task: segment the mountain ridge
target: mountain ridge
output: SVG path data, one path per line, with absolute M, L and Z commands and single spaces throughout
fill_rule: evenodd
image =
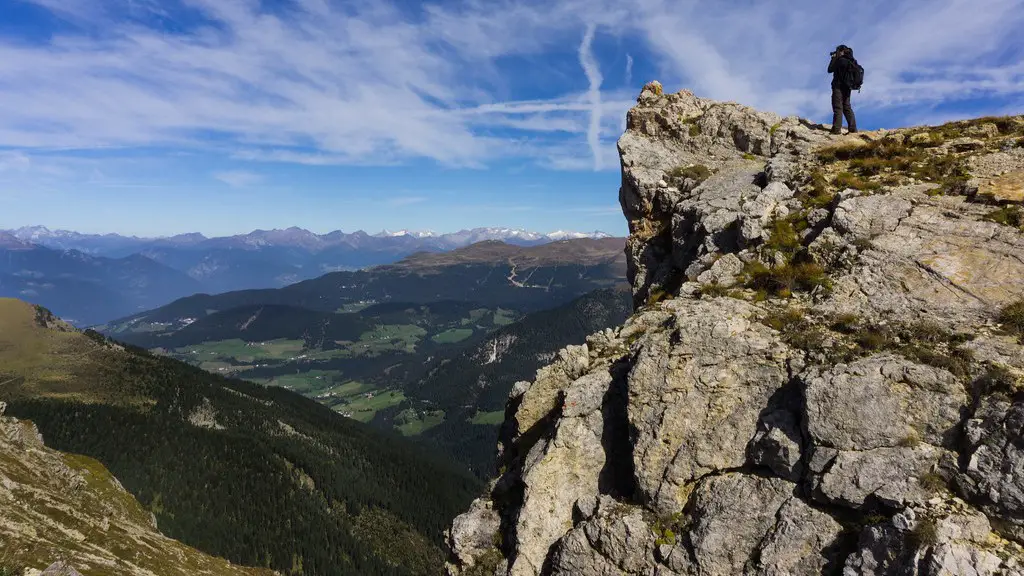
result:
M 447 233 L 406 230 L 393 232 L 386 230 L 373 235 L 361 230 L 349 233 L 338 230 L 320 234 L 295 226 L 283 229 L 257 229 L 247 233 L 228 236 L 208 237 L 200 233 L 186 233 L 163 237 L 124 236 L 115 233 L 99 234 L 86 234 L 65 230 L 51 230 L 44 226 L 36 225 L 0 231 L 22 241 L 60 249 L 76 249 L 88 253 L 102 253 L 115 243 L 133 246 L 132 250 L 171 246 L 196 248 L 204 245 L 212 247 L 256 248 L 266 246 L 284 246 L 320 250 L 337 246 L 357 244 L 369 240 L 415 240 L 424 248 L 452 249 L 487 240 L 502 240 L 529 244 L 568 239 L 588 238 L 601 239 L 612 235 L 598 231 L 587 233 L 560 230 L 547 234 L 512 228 L 489 227 L 468 229 Z
M 441 567 L 439 534 L 444 522 L 468 496 L 477 481 L 434 452 L 343 417 L 295 393 L 210 374 L 186 364 L 106 339 L 95 331 L 80 332 L 39 307 L 11 299 L 0 299 L 0 396 L 10 416 L 34 422 L 52 448 L 101 461 L 139 502 L 155 515 L 163 533 L 200 550 L 241 564 L 324 574 L 435 574 Z

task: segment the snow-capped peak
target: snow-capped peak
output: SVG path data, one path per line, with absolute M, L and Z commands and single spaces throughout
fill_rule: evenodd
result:
M 585 238 L 600 239 L 612 237 L 608 234 L 600 231 L 596 231 L 588 233 L 584 233 L 571 231 L 557 230 L 546 235 L 547 239 L 556 240 L 581 239 Z
M 410 236 L 416 238 L 432 238 L 438 235 L 434 232 L 429 230 L 417 231 L 408 230 L 404 229 L 396 231 L 392 231 L 385 229 L 374 236 L 379 237 L 395 237 Z

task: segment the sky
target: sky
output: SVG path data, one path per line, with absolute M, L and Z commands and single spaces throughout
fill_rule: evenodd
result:
M 620 176 L 615 144 L 624 127 L 625 114 L 647 81 L 659 79 L 667 88 L 830 122 L 828 54 L 839 43 L 850 44 L 867 72 L 864 89 L 853 97 L 861 129 L 935 123 L 982 114 L 1024 114 L 1024 0 L 721 0 L 443 0 L 0 0 L 0 229 L 37 225 L 88 232 L 154 236 L 196 231 L 215 236 L 298 225 L 315 232 L 394 229 L 449 231 L 482 226 L 513 226 L 544 232 L 562 229 L 626 233 L 617 198 Z

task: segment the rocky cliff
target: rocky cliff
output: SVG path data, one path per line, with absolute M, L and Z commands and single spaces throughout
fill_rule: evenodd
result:
M 696 97 L 687 91 L 669 95 L 653 82 L 645 87 L 619 141 L 622 169 L 621 204 L 630 227 L 627 254 L 636 312 L 621 328 L 592 335 L 584 346 L 568 347 L 531 382 L 517 384 L 509 400 L 499 447 L 502 474 L 449 531 L 449 575 L 597 575 L 1024 574 L 1024 212 L 1024 118 L 991 118 L 932 127 L 832 136 L 823 125 Z
M 170 576 L 271 576 L 276 572 L 236 566 L 225 560 L 209 556 L 160 534 L 151 515 L 138 503 L 99 462 L 83 456 L 64 454 L 47 448 L 34 423 L 4 416 L 6 405 L 0 401 L 0 575 L 51 574 Z

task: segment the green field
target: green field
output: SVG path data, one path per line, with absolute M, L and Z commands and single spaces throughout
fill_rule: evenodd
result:
M 342 307 L 337 309 L 336 313 L 346 314 L 347 313 L 356 313 L 366 309 L 373 305 L 373 303 L 363 302 L 359 303 L 350 303 L 346 304 Z
M 442 423 L 445 417 L 445 412 L 440 410 L 434 411 L 420 411 L 413 409 L 408 409 L 403 411 L 395 417 L 396 428 L 405 436 L 411 436 L 418 435 Z
M 416 345 L 427 333 L 426 329 L 413 325 L 382 325 L 361 335 L 360 340 L 351 346 L 352 353 L 358 354 L 374 354 L 391 351 L 402 351 L 412 353 L 416 351 Z
M 337 373 L 319 370 L 311 370 L 303 373 L 279 375 L 268 379 L 252 380 L 263 384 L 282 387 L 307 396 L 315 396 L 334 386 L 334 379 Z
M 471 423 L 475 425 L 483 425 L 496 426 L 502 424 L 504 420 L 504 411 L 495 411 L 491 412 L 477 412 L 471 420 Z
M 331 408 L 344 415 L 364 423 L 371 421 L 378 410 L 399 404 L 405 400 L 404 392 L 392 390 L 381 390 L 356 394 L 340 400 L 338 404 L 333 404 Z
M 442 344 L 449 344 L 461 342 L 471 337 L 474 333 L 473 329 L 467 328 L 460 328 L 456 329 L 451 329 L 433 336 L 432 339 L 435 343 Z
M 494 315 L 493 321 L 496 326 L 504 326 L 512 324 L 518 320 L 518 316 L 514 311 L 502 309 L 499 308 Z
M 302 355 L 303 345 L 302 340 L 278 340 L 250 343 L 240 339 L 222 340 L 175 349 L 173 353 L 176 357 L 192 362 L 201 362 L 213 360 L 233 360 L 237 363 L 251 363 L 261 360 L 287 360 Z

